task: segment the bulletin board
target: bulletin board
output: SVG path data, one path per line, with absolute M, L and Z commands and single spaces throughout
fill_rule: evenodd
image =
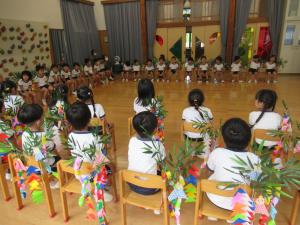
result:
M 45 23 L 24 21 L 12 20 L 0 19 L 0 75 L 3 75 L 5 77 L 15 72 L 19 72 L 23 70 L 34 70 L 36 65 L 45 63 L 47 67 L 51 65 L 50 49 L 49 30 L 49 26 Z

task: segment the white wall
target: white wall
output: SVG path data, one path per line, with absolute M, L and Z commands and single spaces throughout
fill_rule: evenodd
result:
M 26 21 L 39 22 L 43 22 L 48 23 L 50 28 L 63 29 L 63 25 L 61 12 L 60 5 L 60 0 L 0 0 L 0 18 L 5 19 L 9 19 Z M 92 0 L 95 4 L 94 8 L 97 27 L 98 30 L 105 30 L 106 28 L 105 23 L 103 6 L 99 0 Z

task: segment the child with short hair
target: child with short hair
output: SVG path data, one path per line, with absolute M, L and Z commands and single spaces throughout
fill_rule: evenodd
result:
M 163 57 L 160 57 L 159 60 L 156 65 L 157 79 L 157 81 L 158 83 L 161 78 L 164 83 L 165 78 L 165 73 L 166 65 Z
M 87 83 L 87 86 L 88 84 L 90 88 L 94 87 L 93 77 L 94 73 L 92 63 L 90 59 L 88 58 L 87 58 L 84 60 L 85 64 L 83 69 L 84 73 Z
M 205 79 L 207 84 L 209 81 L 208 73 L 209 67 L 209 66 L 207 62 L 207 57 L 205 56 L 201 56 L 200 60 L 200 64 L 198 66 L 199 68 L 197 78 L 198 76 L 198 83 L 202 83 L 203 79 L 204 77 Z
M 254 55 L 252 60 L 251 61 L 250 65 L 249 70 L 250 79 L 249 79 L 248 83 L 255 82 L 253 83 L 257 83 L 257 73 L 260 67 L 259 57 L 258 55 Z
M 130 76 L 132 68 L 130 64 L 130 61 L 126 61 L 123 66 L 122 78 L 122 82 L 126 81 L 127 83 Z
M 128 170 L 143 173 L 155 175 L 159 175 L 158 171 L 157 158 L 164 160 L 166 154 L 164 146 L 161 142 L 156 140 L 152 137 L 155 132 L 157 128 L 157 120 L 156 116 L 152 113 L 148 111 L 144 111 L 135 115 L 133 119 L 132 124 L 137 133 L 137 136 L 131 138 L 129 142 L 128 153 Z M 140 187 L 129 183 L 130 188 L 135 192 L 144 195 L 151 195 L 156 193 L 159 191 L 156 189 L 152 189 Z M 144 153 L 146 148 L 151 148 L 155 151 L 159 151 L 159 156 L 153 157 L 152 158 L 152 154 L 148 154 Z
M 155 69 L 153 65 L 153 63 L 151 59 L 148 59 L 146 63 L 145 70 L 146 73 L 148 78 L 150 78 L 153 83 L 154 80 L 154 73 Z
M 136 59 L 135 58 L 133 65 L 132 64 L 133 73 L 134 81 L 137 81 L 137 79 L 140 80 L 140 75 L 141 77 L 140 70 L 141 72 L 141 67 L 138 60 Z
M 209 156 L 207 163 L 207 168 L 213 173 L 208 179 L 220 182 L 231 182 L 244 184 L 244 179 L 239 175 L 239 171 L 235 167 L 241 166 L 234 159 L 238 157 L 246 162 L 250 161 L 254 166 L 260 163 L 259 157 L 252 153 L 247 151 L 246 149 L 250 142 L 251 138 L 251 130 L 249 126 L 246 122 L 239 118 L 233 118 L 228 120 L 223 124 L 221 132 L 225 143 L 225 148 L 216 148 Z M 228 210 L 232 210 L 232 197 L 225 197 L 213 194 L 207 193 L 207 196 L 212 203 L 220 208 Z M 217 219 L 209 217 L 208 220 L 215 220 Z M 223 186 L 218 188 L 224 188 Z
M 155 95 L 155 91 L 154 86 L 150 79 L 141 79 L 138 84 L 138 97 L 134 99 L 133 108 L 136 114 L 140 113 L 141 112 L 150 110 L 150 106 L 154 101 Z
M 71 73 L 70 66 L 66 63 L 62 65 L 62 69 L 61 74 L 62 82 L 67 85 L 69 90 L 72 90 L 73 86 L 72 74 Z
M 73 65 L 73 69 L 71 73 L 72 81 L 73 85 L 72 86 L 72 92 L 75 96 L 76 95 L 76 91 L 78 87 L 78 86 L 81 82 L 85 82 L 84 81 L 82 78 L 82 73 L 80 68 L 80 64 L 76 62 Z
M 4 106 L 6 113 L 10 114 L 11 115 L 16 115 L 20 108 L 24 103 L 24 98 L 23 100 L 22 96 L 18 95 L 17 90 L 17 85 L 12 81 L 8 79 L 6 79 L 3 84 L 4 92 Z
M 89 107 L 85 104 L 80 102 L 76 102 L 71 105 L 68 109 L 66 113 L 66 117 L 68 121 L 71 125 L 73 129 L 71 133 L 69 134 L 68 139 L 69 146 L 71 147 L 70 152 L 73 157 L 80 157 L 83 162 L 93 163 L 95 159 L 95 155 L 91 157 L 87 152 L 83 151 L 88 148 L 94 147 L 102 152 L 104 147 L 100 140 L 100 137 L 99 137 L 88 130 L 88 126 L 91 118 L 91 113 Z M 106 203 L 112 201 L 112 196 L 108 192 L 104 191 L 104 199 Z
M 172 80 L 172 77 L 175 77 L 177 83 L 178 81 L 179 73 L 178 69 L 179 71 L 179 65 L 175 56 L 172 56 L 171 61 L 171 63 L 169 65 L 169 71 L 170 69 L 169 73 L 170 75 L 168 76 L 168 80 Z
M 35 94 L 32 90 L 32 74 L 28 71 L 24 70 L 26 71 L 22 71 L 21 75 L 21 79 L 18 82 L 18 91 L 20 95 L 24 98 L 25 102 L 30 103 L 35 103 Z
M 213 69 L 214 75 L 214 83 L 218 84 L 217 83 L 219 82 L 224 83 L 224 67 L 223 60 L 221 56 L 217 56 L 219 57 L 216 57 L 215 62 Z
M 240 71 L 242 66 L 240 56 L 236 56 L 234 57 L 234 61 L 231 65 L 231 71 L 233 79 L 232 78 L 232 83 L 237 82 L 243 83 L 242 82 L 244 81 L 240 80 Z
M 113 81 L 114 80 L 112 70 L 112 66 L 109 60 L 108 56 L 104 56 L 104 61 L 105 69 L 104 73 L 105 71 L 105 76 L 108 77 L 109 81 Z
M 60 75 L 61 77 L 58 65 L 54 64 L 51 67 L 49 76 L 48 80 L 49 84 L 53 86 L 54 87 L 59 84 L 60 80 Z
M 273 83 L 277 83 L 278 79 L 278 71 L 277 71 L 278 69 L 276 61 L 276 57 L 275 55 L 271 55 L 269 59 L 265 64 L 267 75 L 267 83 L 269 83 L 273 81 Z
M 258 91 L 255 97 L 255 106 L 257 109 L 257 111 L 254 111 L 249 114 L 249 123 L 252 129 L 259 129 L 276 130 L 280 129 L 281 125 L 282 119 L 281 115 L 275 112 L 274 111 L 276 105 L 277 99 L 277 95 L 275 91 L 267 89 L 263 89 L 259 91 Z M 276 142 L 270 141 L 264 141 L 264 146 L 269 147 L 271 147 L 277 144 Z M 257 139 L 256 138 L 256 141 L 259 145 L 262 141 L 263 140 Z
M 209 123 L 212 119 L 213 121 L 213 116 L 211 110 L 203 105 L 205 98 L 203 92 L 199 89 L 192 89 L 188 95 L 188 99 L 190 106 L 184 109 L 182 115 L 182 119 L 187 122 L 191 123 L 195 121 L 205 124 Z M 196 133 L 190 132 L 185 132 L 184 134 L 186 138 L 187 138 L 193 141 L 200 142 L 204 142 L 205 144 L 205 152 L 203 156 L 205 159 L 209 153 L 209 136 L 205 134 Z
M 42 103 L 45 107 L 47 104 L 47 99 L 49 96 L 50 91 L 52 91 L 52 85 L 51 87 L 48 83 L 48 79 L 44 72 L 44 67 L 40 65 L 37 65 L 36 68 L 37 75 L 36 76 L 33 81 L 34 81 L 35 84 L 36 82 L 39 88 L 42 92 Z
M 194 61 L 192 57 L 189 57 L 188 60 L 189 61 L 185 63 L 185 81 L 188 83 L 192 81 L 192 78 L 195 66 L 194 68 Z

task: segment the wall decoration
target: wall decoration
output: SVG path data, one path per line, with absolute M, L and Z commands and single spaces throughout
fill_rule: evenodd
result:
M 162 37 L 160 35 L 156 35 L 156 36 L 155 40 L 160 44 L 158 45 L 162 46 L 164 42 Z
M 220 32 L 215 32 L 212 34 L 211 35 L 209 38 L 209 43 L 212 44 L 219 38 L 220 38 L 221 34 Z
M 48 25 L 44 23 L 23 21 L 0 19 L 0 64 L 0 74 L 6 76 L 10 73 L 19 72 L 26 69 L 34 70 L 36 64 L 40 63 L 44 63 L 48 66 L 50 66 L 51 62 L 49 54 L 50 48 L 49 43 L 49 31 Z
M 170 49 L 170 51 L 175 57 L 181 61 L 182 59 L 182 38 L 180 37 Z

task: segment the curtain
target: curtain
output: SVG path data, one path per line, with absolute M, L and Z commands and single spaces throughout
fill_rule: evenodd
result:
M 105 18 L 108 35 L 109 46 L 109 50 L 110 58 L 113 58 L 115 56 L 120 56 L 122 61 L 126 61 L 128 60 L 132 62 L 135 58 L 136 59 L 143 61 L 142 49 L 140 13 L 140 2 L 129 2 L 125 3 L 121 3 L 111 4 L 104 5 Z
M 53 52 L 54 62 L 55 64 L 59 64 L 64 61 L 66 62 L 70 62 L 71 60 L 67 46 L 64 30 L 56 29 L 50 29 L 50 33 L 51 41 Z
M 68 0 L 61 0 L 61 6 L 63 21 L 65 32 L 67 47 L 70 53 L 70 58 L 68 63 L 78 62 L 83 63 L 85 58 L 89 58 L 91 54 L 91 50 L 96 50 L 94 51 L 100 54 L 100 45 L 98 33 L 95 19 L 94 10 L 93 6 L 80 3 L 76 1 Z
M 221 54 L 222 58 L 225 59 L 226 50 L 227 40 L 227 39 L 228 19 L 230 6 L 230 0 L 221 0 L 220 3 L 220 20 L 221 38 L 222 47 Z
M 280 34 L 282 25 L 282 21 L 284 6 L 284 1 L 282 0 L 268 0 L 268 7 L 269 11 L 268 13 L 269 21 L 269 25 L 270 33 L 272 44 L 271 54 L 275 54 L 276 56 L 278 53 L 279 48 Z
M 235 28 L 234 34 L 233 53 L 233 57 L 237 55 L 238 55 L 239 45 L 247 24 L 248 19 L 251 6 L 252 0 L 236 0 L 236 9 Z
M 157 0 L 147 0 L 146 2 L 146 6 L 147 24 L 147 28 L 148 52 L 148 56 L 151 60 L 153 57 L 153 48 L 155 40 L 156 28 L 157 23 L 158 9 L 159 1 Z

